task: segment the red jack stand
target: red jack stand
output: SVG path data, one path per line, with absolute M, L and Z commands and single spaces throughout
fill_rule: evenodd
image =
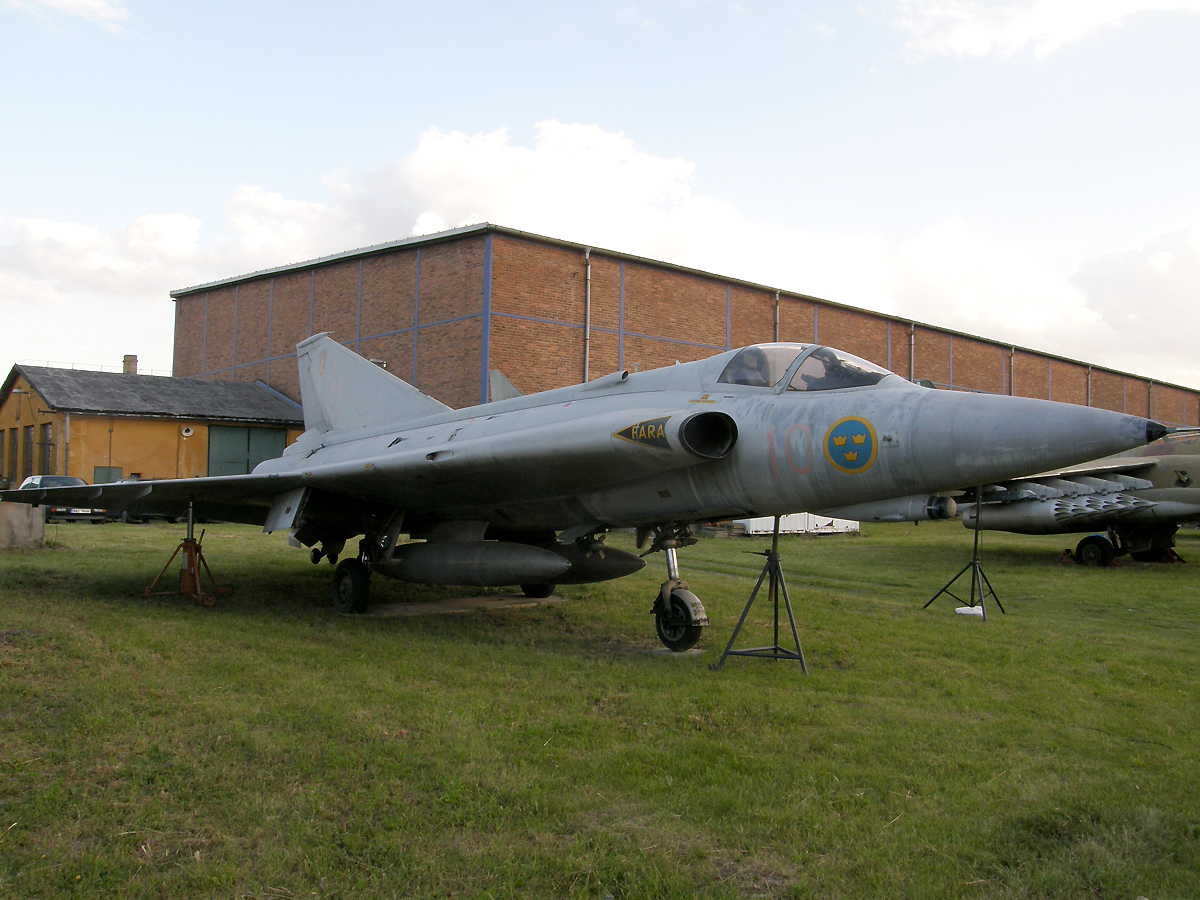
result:
M 193 597 L 202 605 L 211 607 L 215 604 L 217 595 L 230 594 L 233 588 L 227 586 L 219 586 L 209 568 L 202 551 L 203 530 L 200 539 L 195 539 L 192 505 L 189 501 L 187 524 L 187 534 L 152 583 L 145 590 L 144 597 L 173 595 L 177 593 L 186 597 Z M 174 560 L 182 551 L 183 556 L 180 577 L 180 587 L 178 591 L 158 591 L 154 590 Z M 199 570 L 202 565 L 211 586 L 211 593 L 206 593 L 201 589 Z

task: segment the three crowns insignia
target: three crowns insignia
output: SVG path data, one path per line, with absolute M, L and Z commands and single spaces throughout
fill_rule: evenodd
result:
M 871 426 L 864 420 L 852 416 L 835 423 L 827 434 L 826 454 L 830 462 L 841 471 L 852 473 L 860 472 L 870 467 L 875 455 L 875 445 Z

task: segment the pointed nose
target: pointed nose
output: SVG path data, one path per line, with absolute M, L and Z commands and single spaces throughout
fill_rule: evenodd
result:
M 924 474 L 939 480 L 942 474 L 959 487 L 1033 474 L 1088 461 L 1144 445 L 1168 433 L 1164 425 L 1139 417 L 1071 404 L 1009 396 L 930 391 L 922 399 L 914 415 L 913 441 L 914 459 L 926 469 Z
M 1147 420 L 1146 425 L 1146 438 L 1145 443 L 1150 443 L 1167 435 L 1172 430 L 1161 424 L 1153 421 Z

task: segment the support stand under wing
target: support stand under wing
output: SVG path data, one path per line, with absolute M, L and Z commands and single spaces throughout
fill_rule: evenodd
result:
M 188 508 L 186 537 L 180 543 L 154 580 L 145 590 L 144 597 L 178 594 L 196 599 L 203 606 L 214 606 L 217 595 L 232 593 L 232 588 L 218 585 L 202 552 L 203 531 L 199 540 L 194 537 L 194 519 L 192 502 L 189 501 Z M 180 576 L 180 586 L 178 591 L 154 591 L 172 563 L 182 552 L 182 562 Z M 211 593 L 207 593 L 202 590 L 200 580 L 200 566 L 205 571 L 211 588 Z
M 985 599 L 988 595 L 994 600 L 1001 613 L 1005 614 L 1004 608 L 982 568 L 980 559 L 981 485 L 976 490 L 974 540 L 972 559 L 944 586 L 921 608 L 926 609 L 941 596 L 945 594 L 961 603 L 966 603 L 969 610 L 979 609 L 979 615 L 986 621 Z M 951 588 L 968 570 L 972 571 L 969 598 L 965 600 L 954 593 Z
M 719 670 L 728 656 L 746 656 L 775 659 L 799 660 L 803 674 L 808 675 L 805 660 L 778 552 L 780 517 L 775 516 L 771 549 L 763 553 L 767 558 L 764 567 L 724 651 L 714 669 Z M 736 650 L 732 648 L 765 580 L 768 582 L 768 595 L 773 605 L 773 645 Z M 795 646 L 794 651 L 780 645 L 780 595 L 781 591 Z

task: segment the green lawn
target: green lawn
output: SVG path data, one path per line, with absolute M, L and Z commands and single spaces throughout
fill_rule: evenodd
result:
M 957 524 L 867 527 L 862 536 L 785 539 L 782 555 L 811 675 L 790 662 L 730 658 L 721 672 L 712 671 L 761 567 L 765 539 L 708 539 L 679 553 L 685 574 L 714 621 L 697 656 L 659 656 L 649 608 L 665 570 L 660 555 L 640 574 L 616 583 L 560 589 L 564 603 L 465 615 L 400 618 L 344 617 L 328 608 L 330 566 L 315 567 L 282 539 L 237 526 L 211 526 L 204 547 L 219 579 L 236 587 L 213 608 L 141 594 L 180 536 L 178 526 L 68 525 L 49 527 L 46 551 L 0 551 L 0 897 L 951 897 L 1200 897 L 1200 701 L 1197 696 L 1200 533 L 1184 531 L 1178 551 L 1191 563 L 1090 570 L 1056 561 L 1075 540 L 985 534 L 984 566 L 1008 613 L 989 608 L 988 620 L 955 615 L 952 600 L 920 607 L 970 556 L 970 533 Z M 395 603 L 473 593 L 374 580 L 375 598 Z M 764 603 L 742 645 L 769 642 Z

